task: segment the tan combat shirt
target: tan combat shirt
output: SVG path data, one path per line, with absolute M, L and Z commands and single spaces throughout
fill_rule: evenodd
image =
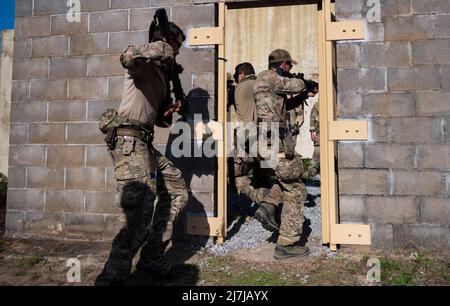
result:
M 166 67 L 172 64 L 174 57 L 174 53 L 172 47 L 168 44 L 162 41 L 158 41 L 137 46 L 129 46 L 121 56 L 121 62 L 123 67 L 127 69 L 125 76 L 122 100 L 118 110 L 119 115 L 142 122 L 150 127 L 154 126 L 160 106 L 166 99 L 170 89 L 169 84 L 168 73 Z M 140 62 L 139 58 L 145 60 Z
M 238 122 L 245 122 L 243 123 L 252 122 L 257 122 L 257 117 L 256 106 L 254 98 L 253 88 L 256 82 L 256 75 L 249 75 L 237 85 L 235 92 L 236 117 Z

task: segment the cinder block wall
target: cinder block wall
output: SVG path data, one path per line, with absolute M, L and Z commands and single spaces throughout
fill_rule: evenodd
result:
M 66 18 L 66 0 L 16 0 L 15 42 L 13 74 L 7 223 L 7 232 L 13 234 L 47 236 L 62 238 L 99 240 L 110 239 L 119 229 L 122 223 L 121 211 L 114 203 L 114 178 L 111 159 L 103 142 L 104 135 L 99 132 L 97 120 L 102 111 L 110 107 L 117 107 L 121 98 L 124 71 L 119 62 L 119 55 L 130 44 L 147 42 L 149 25 L 156 8 L 166 7 L 170 20 L 175 22 L 188 33 L 191 27 L 214 26 L 215 12 L 213 4 L 193 6 L 191 0 L 81 0 L 81 23 L 69 23 Z M 191 110 L 187 120 L 191 118 L 192 113 L 202 113 L 205 119 L 214 119 L 214 48 L 189 48 L 187 42 L 177 61 L 185 67 L 182 79 L 183 86 L 189 97 Z M 192 190 L 190 206 L 191 213 L 213 214 L 214 166 L 211 160 L 197 159 L 191 160 L 175 159 L 168 154 L 181 169 Z M 164 153 L 174 137 L 169 137 L 170 130 L 157 129 L 156 133 L 155 146 Z
M 363 42 L 340 42 L 337 46 L 339 114 L 341 119 L 360 118 L 369 120 L 369 141 L 362 143 L 340 143 L 339 148 L 339 167 L 340 215 L 342 221 L 372 223 L 373 242 L 376 246 L 399 247 L 411 242 L 424 247 L 437 248 L 449 248 L 450 200 L 449 196 L 450 180 L 450 0 L 381 0 L 381 22 L 367 23 L 367 39 Z M 365 0 L 336 0 L 336 11 L 338 20 L 366 18 L 368 8 Z

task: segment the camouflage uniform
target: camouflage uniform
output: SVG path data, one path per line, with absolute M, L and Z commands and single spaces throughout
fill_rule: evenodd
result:
M 114 239 L 111 252 L 102 272 L 97 278 L 96 285 L 104 285 L 120 283 L 130 274 L 133 258 L 142 246 L 140 261 L 144 266 L 147 262 L 160 262 L 164 254 L 164 250 L 172 236 L 175 221 L 188 200 L 187 188 L 180 171 L 166 158 L 152 146 L 153 127 L 156 121 L 159 108 L 169 93 L 168 77 L 165 84 L 146 82 L 142 77 L 155 77 L 160 80 L 167 75 L 167 67 L 173 59 L 173 51 L 169 44 L 160 41 L 152 43 L 128 47 L 121 57 L 121 64 L 128 70 L 126 74 L 124 96 L 118 113 L 106 112 L 100 120 L 100 127 L 103 132 L 114 129 L 113 144 L 109 143 L 111 156 L 113 157 L 118 201 L 126 217 L 126 223 Z M 143 59 L 146 64 L 136 62 L 135 59 Z M 150 87 L 139 89 L 140 83 Z M 159 201 L 154 205 L 157 196 Z
M 281 213 L 280 233 L 277 244 L 281 246 L 287 246 L 294 245 L 300 238 L 302 232 L 304 203 L 307 195 L 306 187 L 301 180 L 303 172 L 303 166 L 300 156 L 294 154 L 294 158 L 289 160 L 283 156 L 285 143 L 283 139 L 280 142 L 280 154 L 279 161 L 274 169 L 268 169 L 276 176 L 276 183 L 280 186 L 283 193 L 283 207 Z M 295 94 L 302 92 L 306 86 L 300 79 L 282 77 L 272 70 L 266 70 L 258 75 L 257 81 L 254 87 L 254 92 L 259 122 L 275 122 L 279 123 L 281 129 L 286 127 L 286 106 L 285 99 L 280 95 Z
M 255 188 L 250 177 L 251 172 L 255 173 L 258 160 L 256 158 L 251 156 L 237 156 L 237 148 L 236 150 L 234 160 L 234 172 L 236 189 L 238 194 L 244 194 L 254 202 L 260 204 L 263 202 L 277 206 L 282 202 L 282 196 L 280 188 L 274 184 L 271 189 L 261 188 Z M 236 130 L 236 140 L 248 139 L 243 134 L 247 131 L 241 124 L 257 121 L 257 117 L 255 103 L 253 95 L 253 87 L 256 82 L 256 76 L 252 74 L 253 75 L 249 75 L 238 84 L 235 91 L 235 95 L 236 115 L 239 125 Z M 239 145 L 244 145 L 248 148 L 249 144 L 247 140 L 247 143 Z M 260 171 L 261 176 L 266 176 L 264 172 Z M 260 181 L 255 175 L 256 181 Z M 248 155 L 248 150 L 246 150 Z
M 309 166 L 307 170 L 309 178 L 311 178 L 315 176 L 319 173 L 320 167 L 320 147 L 319 149 L 320 142 L 319 119 L 319 102 L 317 102 L 314 106 L 311 112 L 310 132 L 315 132 L 316 134 L 317 139 L 314 143 L 314 150 L 313 157 Z

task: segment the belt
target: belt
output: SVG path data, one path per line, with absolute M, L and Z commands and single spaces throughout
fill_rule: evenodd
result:
M 146 134 L 144 131 L 140 130 L 133 129 L 129 128 L 117 128 L 117 136 L 126 136 L 138 138 L 144 140 L 146 139 Z

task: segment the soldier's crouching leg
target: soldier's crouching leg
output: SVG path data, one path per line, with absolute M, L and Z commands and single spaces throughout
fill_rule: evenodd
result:
M 157 188 L 158 199 L 152 224 L 152 230 L 150 235 L 140 254 L 140 263 L 150 260 L 158 259 L 164 256 L 165 249 L 171 240 L 176 223 L 181 212 L 187 203 L 188 199 L 188 189 L 179 169 L 174 166 L 167 158 L 159 153 L 156 153 L 158 157 Z
M 283 246 L 293 245 L 300 240 L 304 218 L 304 201 L 306 200 L 307 192 L 305 185 L 302 183 L 301 178 L 303 172 L 302 163 L 299 156 L 292 160 L 281 159 L 276 169 L 276 173 L 283 191 L 284 201 L 281 216 L 280 233 L 277 244 Z
M 146 241 L 150 227 L 150 223 L 153 212 L 153 208 L 155 197 L 155 185 L 147 178 L 133 180 L 117 181 L 117 188 L 120 192 L 120 205 L 124 212 L 126 218 L 126 222 L 124 226 L 113 240 L 111 253 L 101 273 L 96 280 L 95 285 L 109 285 L 122 283 L 129 274 L 131 270 L 132 260 L 140 248 Z

